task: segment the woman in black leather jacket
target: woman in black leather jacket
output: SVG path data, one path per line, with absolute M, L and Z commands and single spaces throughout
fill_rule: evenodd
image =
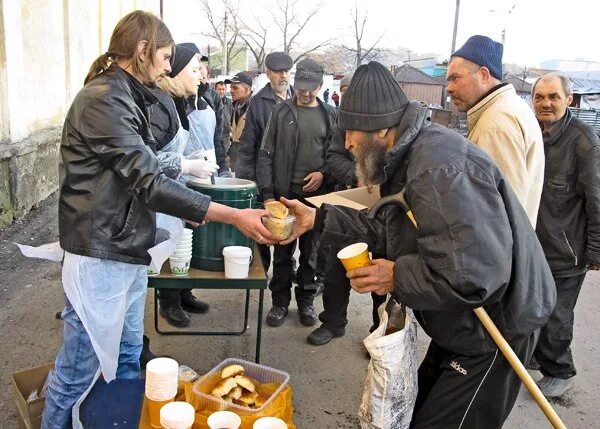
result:
M 260 210 L 237 210 L 211 202 L 209 197 L 202 195 L 167 177 L 161 169 L 154 152 L 156 143 L 149 127 L 148 112 L 157 101 L 144 84 L 150 84 L 172 70 L 169 61 L 173 48 L 173 37 L 162 21 L 150 13 L 135 11 L 124 17 L 117 25 L 111 38 L 108 51 L 95 60 L 85 81 L 85 87 L 77 94 L 65 119 L 61 148 L 59 211 L 59 230 L 61 247 L 65 250 L 63 284 L 67 300 L 64 312 L 64 341 L 51 374 L 41 428 L 71 428 L 72 409 L 101 374 L 108 383 L 115 378 L 139 378 L 139 357 L 142 346 L 144 305 L 147 283 L 146 266 L 151 261 L 147 250 L 153 245 L 155 237 L 155 212 L 162 212 L 198 223 L 211 220 L 232 224 L 246 235 L 264 243 L 274 243 L 259 219 L 266 213 Z

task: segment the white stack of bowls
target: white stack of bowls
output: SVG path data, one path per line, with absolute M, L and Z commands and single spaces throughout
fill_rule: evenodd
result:
M 172 275 L 187 275 L 189 271 L 192 254 L 192 230 L 184 227 L 181 239 L 175 250 L 169 259 L 171 271 Z

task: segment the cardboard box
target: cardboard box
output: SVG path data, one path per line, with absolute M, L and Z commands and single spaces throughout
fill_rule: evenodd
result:
M 45 398 L 40 398 L 27 403 L 27 399 L 33 390 L 40 392 L 46 380 L 50 370 L 54 368 L 54 363 L 50 363 L 42 366 L 14 373 L 12 377 L 12 384 L 19 416 L 20 420 L 19 424 L 20 428 L 31 429 L 39 429 L 41 425 L 41 419 L 45 403 Z
M 319 196 L 306 198 L 306 200 L 316 207 L 320 207 L 323 203 L 348 207 L 358 210 L 362 210 L 370 208 L 373 205 L 381 198 L 380 195 L 379 186 L 373 186 L 372 193 L 368 191 L 367 187 L 363 187 L 335 192 Z

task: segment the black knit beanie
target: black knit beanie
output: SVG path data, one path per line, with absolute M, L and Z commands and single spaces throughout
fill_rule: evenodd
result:
M 408 105 L 409 101 L 388 69 L 377 61 L 373 61 L 365 65 L 361 65 L 355 72 L 349 86 L 342 99 L 339 114 L 340 127 L 345 130 L 366 131 L 376 131 L 393 127 L 399 124 L 402 115 Z
M 171 73 L 168 75 L 173 78 L 179 74 L 188 64 L 196 54 L 193 50 L 187 47 L 182 44 L 178 44 L 175 49 L 175 53 L 171 60 Z

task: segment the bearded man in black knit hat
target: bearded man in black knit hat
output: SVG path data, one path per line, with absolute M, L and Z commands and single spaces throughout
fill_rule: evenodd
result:
M 526 362 L 533 352 L 539 331 L 552 311 L 556 299 L 552 276 L 537 238 L 525 212 L 500 169 L 487 154 L 458 134 L 426 119 L 426 111 L 416 102 L 409 102 L 390 72 L 376 61 L 358 68 L 343 99 L 339 113 L 339 125 L 346 130 L 346 146 L 356 158 L 359 177 L 367 183 L 380 185 L 382 199 L 366 214 L 352 209 L 324 204 L 320 209 L 310 208 L 298 201 L 283 200 L 297 218 L 290 241 L 308 230 L 321 234 L 321 241 L 343 246 L 366 241 L 371 252 L 386 257 L 373 260 L 371 266 L 352 270 L 347 273 L 352 288 L 360 293 L 393 294 L 395 299 L 413 310 L 423 329 L 432 338 L 427 354 L 419 369 L 419 389 L 410 428 L 500 428 L 512 409 L 520 387 L 520 380 L 473 312 L 476 307 L 484 307 L 520 359 Z M 407 214 L 409 210 L 416 221 L 416 227 Z M 340 264 L 332 255 L 329 264 Z

